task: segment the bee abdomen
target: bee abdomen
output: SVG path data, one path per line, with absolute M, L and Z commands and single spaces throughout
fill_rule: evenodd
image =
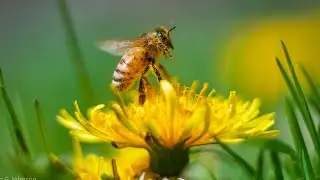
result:
M 112 77 L 112 86 L 117 90 L 121 92 L 122 92 L 128 89 L 133 83 L 135 78 L 135 74 L 130 73 L 127 69 L 119 64 L 115 70 Z

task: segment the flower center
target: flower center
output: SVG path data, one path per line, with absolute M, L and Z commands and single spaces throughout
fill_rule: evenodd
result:
M 156 172 L 158 174 L 162 177 L 170 177 L 179 176 L 182 171 L 188 163 L 189 161 L 189 148 L 185 148 L 183 142 L 177 144 L 171 148 L 165 147 L 158 142 L 151 134 L 150 136 L 145 138 L 150 147 L 149 153 L 150 155 L 150 169 L 152 172 Z

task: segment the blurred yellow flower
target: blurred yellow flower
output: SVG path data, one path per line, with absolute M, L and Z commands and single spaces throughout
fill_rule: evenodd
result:
M 285 85 L 278 68 L 275 59 L 276 56 L 285 61 L 284 54 L 280 44 L 280 40 L 284 41 L 294 62 L 302 64 L 313 77 L 320 77 L 320 71 L 318 71 L 319 62 L 318 61 L 319 52 L 318 47 L 320 40 L 320 11 L 296 12 L 285 15 L 276 15 L 264 18 L 246 19 L 236 28 L 236 32 L 230 39 L 221 55 L 222 61 L 220 74 L 224 75 L 230 83 L 243 93 L 249 96 L 253 95 L 263 98 L 265 102 L 275 102 L 286 89 Z M 226 79 L 223 80 L 225 84 Z
M 159 145 L 169 149 L 178 146 L 185 148 L 205 144 L 214 143 L 218 139 L 223 142 L 237 142 L 252 136 L 272 136 L 277 134 L 278 130 L 268 130 L 268 128 L 274 124 L 274 114 L 272 113 L 263 115 L 258 117 L 260 101 L 256 99 L 251 102 L 244 102 L 237 98 L 235 92 L 230 93 L 229 99 L 224 99 L 221 97 L 212 97 L 214 90 L 211 91 L 208 96 L 204 96 L 209 84 L 204 84 L 200 93 L 196 95 L 194 84 L 190 88 L 175 86 L 166 81 L 161 81 L 161 92 L 148 97 L 143 107 L 137 103 L 132 103 L 128 107 L 115 102 L 112 106 L 114 111 L 104 111 L 104 105 L 99 105 L 93 108 L 88 111 L 88 121 L 81 113 L 77 103 L 75 103 L 75 113 L 76 119 L 71 116 L 63 110 L 58 117 L 59 122 L 71 130 L 71 133 L 81 141 L 101 141 L 112 142 L 119 147 L 135 147 L 144 148 L 150 151 L 154 148 L 151 141 L 157 141 Z
M 74 143 L 75 157 L 73 163 L 73 169 L 76 174 L 78 180 L 99 180 L 103 177 L 110 178 L 118 177 L 122 180 L 129 180 L 136 179 L 144 171 L 149 168 L 148 167 L 149 156 L 146 150 L 142 149 L 134 148 L 124 148 L 118 151 L 114 158 L 108 158 L 100 157 L 94 154 L 89 154 L 84 157 L 82 153 L 81 147 L 79 142 L 75 139 Z

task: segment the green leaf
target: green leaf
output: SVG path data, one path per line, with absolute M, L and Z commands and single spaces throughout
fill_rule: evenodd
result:
M 236 153 L 230 148 L 226 145 L 222 143 L 217 140 L 218 144 L 234 159 L 236 163 L 237 163 L 252 177 L 254 177 L 256 173 L 253 167 L 240 156 Z
M 301 171 L 299 159 L 296 160 L 298 161 L 295 161 L 291 159 L 286 159 L 288 160 L 284 161 L 284 167 L 287 173 L 291 180 L 292 179 L 298 179 L 302 177 L 302 173 Z
M 315 160 L 314 167 L 316 169 L 320 169 L 320 160 L 316 159 L 316 158 L 313 159 Z M 320 171 L 317 171 L 316 174 L 318 176 L 320 176 Z
M 320 157 L 320 137 L 317 136 L 317 132 L 310 112 L 308 105 L 301 86 L 298 79 L 293 65 L 285 44 L 281 40 L 282 47 L 284 51 L 286 58 L 286 60 L 290 70 L 294 85 L 292 88 L 292 84 L 288 77 L 284 77 L 289 75 L 284 71 L 283 67 L 278 59 L 277 58 L 277 62 L 282 74 L 283 75 L 291 93 L 296 104 L 299 108 L 298 108 L 301 113 L 302 114 L 312 140 L 316 151 L 319 157 Z
M 320 107 L 320 94 L 314 82 L 309 74 L 304 67 L 300 65 L 300 68 L 310 88 L 312 92 L 312 97 L 314 97 L 316 105 L 318 106 L 316 107 Z
M 84 62 L 84 58 L 80 48 L 79 42 L 76 36 L 76 33 L 73 24 L 70 12 L 69 11 L 67 3 L 69 1 L 65 0 L 58 0 L 58 5 L 61 18 L 65 32 L 67 40 L 67 45 L 69 49 L 69 52 L 70 60 L 74 65 L 79 85 L 82 91 L 83 96 L 86 104 L 88 107 L 92 105 L 93 105 L 94 97 L 94 92 L 91 85 L 89 78 L 89 76 L 85 68 Z
M 318 126 L 318 135 L 320 138 L 320 123 Z M 320 162 L 320 159 L 319 160 Z
M 50 168 L 47 168 L 56 173 L 72 172 L 72 170 L 66 167 L 64 164 L 51 150 L 47 140 L 47 133 L 46 128 L 44 122 L 43 113 L 38 100 L 35 99 L 34 102 L 35 109 L 38 123 L 41 134 L 41 138 L 44 144 L 46 152 L 47 157 L 49 161 Z M 48 172 L 50 172 L 49 170 Z
M 259 153 L 258 159 L 257 162 L 257 168 L 255 178 L 257 180 L 263 180 L 263 172 L 264 156 L 264 151 L 262 148 Z
M 270 155 L 271 161 L 273 165 L 274 169 L 275 177 L 276 180 L 284 180 L 284 179 L 282 171 L 281 163 L 277 152 L 273 151 L 270 151 Z
M 305 166 L 308 171 L 308 173 L 310 176 L 314 176 L 314 172 L 313 171 L 312 166 L 309 155 L 308 156 L 307 149 L 301 130 L 298 121 L 294 112 L 293 107 L 291 102 L 287 97 L 286 100 L 286 110 L 288 118 L 290 130 L 292 135 L 298 152 L 302 150 L 302 151 L 306 152 L 302 155 L 304 156 L 299 156 L 300 160 L 300 162 L 302 162 L 301 158 L 305 158 L 304 159 L 304 162 Z
M 315 178 L 314 174 L 310 174 L 309 165 L 308 158 L 306 158 L 307 154 L 307 152 L 303 149 L 300 150 L 301 156 L 300 154 L 301 158 L 301 163 L 302 171 L 304 176 L 303 179 L 306 180 L 314 180 Z
M 314 164 L 313 168 L 314 166 L 314 169 L 320 169 L 320 159 L 315 157 L 313 159 Z M 317 177 L 318 175 L 318 179 L 320 180 L 320 171 L 316 171 L 315 173 Z M 320 123 L 318 126 L 318 135 L 320 138 Z
M 291 81 L 288 74 L 285 70 L 279 59 L 276 56 L 276 61 L 280 71 L 285 81 L 286 85 L 287 85 L 290 92 L 292 96 L 295 101 L 299 101 L 299 98 L 294 86 Z
M 46 127 L 45 127 L 43 115 L 42 110 L 40 106 L 39 101 L 35 99 L 34 102 L 35 109 L 38 123 L 41 134 L 41 138 L 44 144 L 46 152 L 48 157 L 50 157 L 51 149 L 50 151 L 49 145 L 47 139 L 47 134 Z
M 251 139 L 253 140 L 249 140 L 245 143 L 247 144 L 260 147 L 261 149 L 270 150 L 283 153 L 289 155 L 293 160 L 297 160 L 297 154 L 296 152 L 291 146 L 284 142 L 277 139 L 263 140 L 255 139 Z
M 12 133 L 11 133 L 14 139 L 14 144 L 19 147 L 15 147 L 17 153 L 27 155 L 25 156 L 30 156 L 30 151 L 27 145 L 23 131 L 22 127 L 19 121 L 18 116 L 8 95 L 6 90 L 5 85 L 4 79 L 2 74 L 2 70 L 0 68 L 0 82 L 1 94 L 3 99 L 5 103 L 12 121 L 10 126 L 9 129 L 12 130 Z
M 311 97 L 308 98 L 310 99 L 308 99 L 312 107 L 314 107 L 317 113 L 320 115 L 320 105 L 318 105 L 315 99 Z

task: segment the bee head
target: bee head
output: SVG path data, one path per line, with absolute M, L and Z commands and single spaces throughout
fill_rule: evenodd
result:
M 159 27 L 158 27 L 155 29 L 157 36 L 158 39 L 168 47 L 172 49 L 174 49 L 172 43 L 170 36 L 170 32 L 177 27 L 174 27 L 168 30 L 165 28 L 161 26 Z

